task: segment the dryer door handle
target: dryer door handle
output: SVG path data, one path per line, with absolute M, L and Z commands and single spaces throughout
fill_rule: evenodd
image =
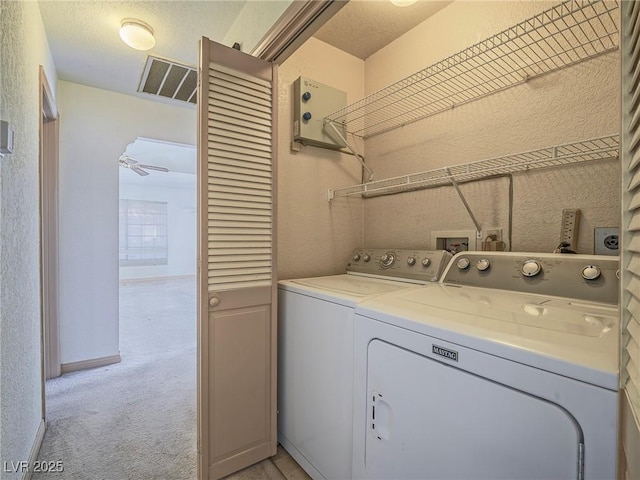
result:
M 383 398 L 382 394 L 373 391 L 369 397 L 370 427 L 371 431 L 376 438 L 382 441 L 390 438 L 390 421 L 392 412 L 390 404 Z

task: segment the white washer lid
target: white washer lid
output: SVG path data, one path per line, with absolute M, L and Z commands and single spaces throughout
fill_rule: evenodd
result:
M 389 280 L 349 274 L 343 274 L 320 277 L 314 277 L 284 281 L 279 282 L 280 288 L 291 291 L 315 296 L 330 301 L 336 301 L 342 304 L 354 304 L 368 297 L 397 291 L 397 290 L 417 286 L 408 282 Z
M 336 291 L 347 294 L 357 296 L 369 296 L 392 292 L 407 286 L 404 282 L 389 280 L 375 279 L 367 277 L 348 275 L 342 275 L 292 280 L 293 283 L 331 291 Z

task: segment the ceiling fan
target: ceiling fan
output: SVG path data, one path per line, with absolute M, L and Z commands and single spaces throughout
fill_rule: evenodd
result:
M 119 159 L 119 165 L 124 168 L 128 168 L 136 173 L 141 176 L 146 176 L 150 174 L 145 170 L 150 170 L 162 172 L 169 172 L 169 169 L 162 167 L 152 165 L 142 164 L 130 157 L 126 154 L 122 154 Z

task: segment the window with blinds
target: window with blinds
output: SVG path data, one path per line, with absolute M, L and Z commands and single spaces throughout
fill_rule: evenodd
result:
M 272 216 L 273 212 L 272 191 L 272 112 L 271 83 L 215 64 L 210 64 L 208 107 L 208 188 L 207 192 L 208 206 L 208 290 L 224 290 L 247 287 L 269 286 L 272 282 Z
M 119 266 L 143 266 L 168 265 L 168 245 L 167 202 L 121 199 L 119 207 Z
M 623 243 L 624 247 L 621 264 L 624 269 L 624 290 L 622 296 L 622 344 L 621 387 L 625 389 L 632 408 L 640 419 L 640 107 L 640 2 L 623 2 L 622 17 L 622 81 L 623 85 L 622 98 L 622 124 L 623 196 Z

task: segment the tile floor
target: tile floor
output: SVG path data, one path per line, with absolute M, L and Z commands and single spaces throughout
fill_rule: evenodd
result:
M 278 469 L 287 480 L 310 480 L 311 478 L 289 454 L 282 446 L 278 445 L 277 453 L 274 457 L 270 458 Z
M 273 457 L 264 460 L 258 463 L 224 478 L 224 480 L 310 480 L 311 478 L 307 474 L 281 446 L 278 446 L 277 454 Z

